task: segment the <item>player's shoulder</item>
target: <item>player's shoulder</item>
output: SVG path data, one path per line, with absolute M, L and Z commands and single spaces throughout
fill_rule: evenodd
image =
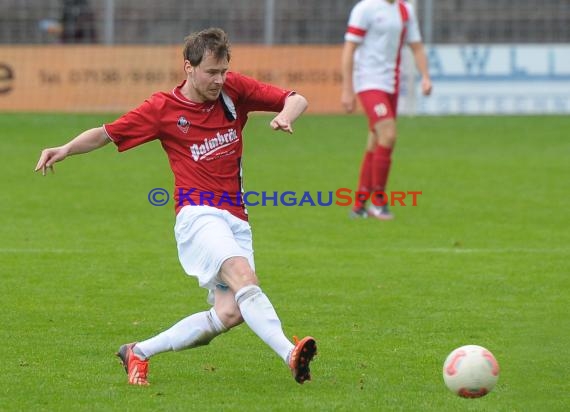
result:
M 148 97 L 146 101 L 153 106 L 158 109 L 163 109 L 170 106 L 183 102 L 183 98 L 180 93 L 179 89 L 181 85 L 178 86 L 169 91 L 157 91 Z
M 170 98 L 171 98 L 172 93 L 163 91 L 156 91 L 149 96 L 147 100 L 151 102 L 151 103 L 155 103 L 162 102 Z
M 225 84 L 242 84 L 252 82 L 257 82 L 257 80 L 249 76 L 243 74 L 239 72 L 232 71 L 228 71 Z
M 248 93 L 253 88 L 259 83 L 256 79 L 238 72 L 228 71 L 227 74 L 226 80 L 224 84 L 224 90 L 225 92 L 236 96 L 231 97 L 236 97 L 240 95 Z
M 384 3 L 377 0 L 361 0 L 355 5 L 361 5 L 361 7 L 376 8 L 381 7 L 383 4 Z M 400 1 L 398 0 L 397 0 L 395 1 Z
M 378 3 L 378 1 L 370 0 L 360 0 L 354 4 L 353 9 L 359 9 L 366 8 L 377 5 Z
M 353 10 L 359 11 L 367 15 L 383 7 L 383 3 L 378 0 L 360 0 L 353 6 Z
M 410 2 L 403 0 L 397 0 L 397 2 L 406 8 L 408 12 L 413 12 L 414 8 L 414 7 Z

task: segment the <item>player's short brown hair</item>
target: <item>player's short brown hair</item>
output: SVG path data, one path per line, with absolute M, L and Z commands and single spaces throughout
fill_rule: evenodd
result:
M 183 53 L 184 59 L 189 61 L 192 66 L 198 66 L 201 62 L 206 52 L 211 52 L 217 60 L 225 58 L 230 62 L 230 45 L 228 37 L 225 31 L 219 28 L 209 28 L 204 30 L 190 34 L 183 40 L 185 41 Z

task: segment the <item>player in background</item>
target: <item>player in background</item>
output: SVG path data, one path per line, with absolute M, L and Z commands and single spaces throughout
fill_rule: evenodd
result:
M 292 123 L 306 110 L 307 100 L 299 94 L 229 71 L 230 46 L 226 33 L 216 27 L 192 34 L 185 39 L 184 54 L 185 81 L 170 92 L 155 93 L 137 108 L 127 113 L 112 123 L 84 131 L 65 145 L 43 150 L 35 169 L 43 174 L 56 163 L 71 155 L 89 152 L 112 142 L 122 151 L 156 139 L 160 141 L 168 157 L 175 181 L 176 219 L 175 230 L 179 259 L 186 273 L 197 278 L 199 285 L 209 291 L 208 302 L 213 305 L 210 309 L 186 317 L 164 332 L 143 341 L 122 345 L 117 353 L 128 375 L 128 383 L 135 385 L 148 385 L 148 359 L 159 353 L 188 349 L 208 344 L 213 338 L 244 322 L 284 360 L 298 384 L 311 379 L 309 365 L 317 350 L 315 341 L 311 336 L 291 342 L 284 334 L 280 320 L 271 302 L 261 289 L 255 271 L 251 230 L 244 205 L 238 199 L 241 189 L 242 132 L 250 111 L 270 111 L 278 113 L 270 122 L 271 129 L 293 133 Z M 211 201 L 204 204 L 202 195 L 206 193 Z
M 396 122 L 402 48 L 404 44 L 408 44 L 412 51 L 416 65 L 421 75 L 421 87 L 423 95 L 429 95 L 432 89 L 432 85 L 428 71 L 428 64 L 416 18 L 412 6 L 402 0 L 361 0 L 352 9 L 348 22 L 342 54 L 341 68 L 343 80 L 341 102 L 346 112 L 352 112 L 355 108 L 355 96 L 357 95 L 368 118 L 368 139 L 359 177 L 358 190 L 362 195 L 355 203 L 351 211 L 351 217 L 372 217 L 383 220 L 391 220 L 393 216 L 388 207 L 388 200 L 376 192 L 385 192 L 391 165 L 391 159 L 397 136 Z M 369 197 L 372 203 L 366 210 L 365 203 Z
M 95 14 L 89 0 L 61 0 L 62 12 L 60 21 L 55 21 L 51 19 L 44 19 L 39 22 L 40 30 L 55 38 L 59 39 L 63 44 L 84 43 L 96 43 L 98 39 L 96 28 Z

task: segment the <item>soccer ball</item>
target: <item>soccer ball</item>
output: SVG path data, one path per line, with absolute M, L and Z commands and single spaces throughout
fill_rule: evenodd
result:
M 492 390 L 498 380 L 499 372 L 499 365 L 493 354 L 485 348 L 477 345 L 466 345 L 453 350 L 446 359 L 443 366 L 443 377 L 446 385 L 451 391 L 460 396 L 466 398 L 476 398 L 484 396 Z

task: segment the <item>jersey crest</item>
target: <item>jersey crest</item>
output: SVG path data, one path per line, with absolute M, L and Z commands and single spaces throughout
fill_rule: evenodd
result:
M 177 127 L 184 133 L 186 134 L 188 131 L 190 126 L 190 122 L 183 116 L 180 116 L 178 119 L 177 123 Z

